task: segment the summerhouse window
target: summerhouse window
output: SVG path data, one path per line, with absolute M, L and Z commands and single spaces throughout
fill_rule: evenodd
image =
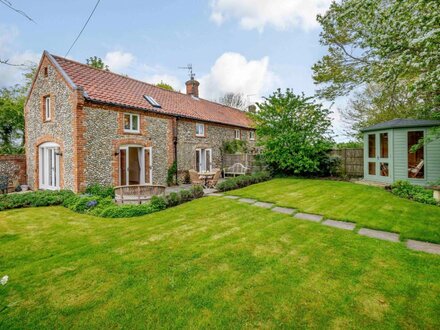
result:
M 420 179 L 424 178 L 425 167 L 424 152 L 424 146 L 422 145 L 414 151 L 411 149 L 415 146 L 424 138 L 424 131 L 409 131 L 407 137 L 407 141 L 408 141 L 407 145 L 408 171 L 408 178 Z

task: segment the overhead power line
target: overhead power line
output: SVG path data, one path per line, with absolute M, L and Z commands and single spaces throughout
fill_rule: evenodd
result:
M 73 48 L 77 41 L 80 37 L 85 28 L 89 22 L 95 11 L 100 2 L 100 0 L 98 0 L 95 5 L 87 20 L 83 26 L 81 30 L 76 38 L 65 55 L 65 57 L 67 57 L 71 50 Z M 0 0 L 0 1 L 4 1 L 2 0 Z
M 34 20 L 23 11 L 15 8 L 13 7 L 12 3 L 7 0 L 0 0 L 0 3 L 4 4 L 6 6 L 12 10 L 23 16 L 29 20 L 30 21 L 34 23 L 37 23 Z

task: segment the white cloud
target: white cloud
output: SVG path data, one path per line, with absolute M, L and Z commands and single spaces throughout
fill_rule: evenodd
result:
M 129 68 L 135 61 L 135 56 L 132 54 L 128 52 L 116 51 L 111 51 L 113 52 L 108 52 L 103 59 L 104 63 L 108 65 L 110 70 L 116 72 L 120 72 L 125 69 Z
M 15 50 L 15 41 L 19 34 L 18 30 L 14 27 L 10 27 L 0 26 L 0 60 L 8 60 L 8 63 L 15 64 L 23 64 L 27 65 L 38 64 L 41 54 L 36 53 L 29 50 L 21 51 Z M 17 84 L 23 83 L 24 79 L 23 75 L 25 67 L 0 64 L 0 87 L 8 87 Z
M 278 80 L 278 78 L 269 68 L 269 57 L 264 57 L 259 60 L 247 60 L 242 54 L 228 52 L 220 56 L 212 67 L 210 73 L 200 78 L 200 96 L 209 99 L 217 99 L 226 93 L 242 93 L 245 97 L 248 96 L 252 99 L 259 99 L 261 95 L 271 89 Z
M 220 25 L 226 20 L 230 18 L 239 20 L 240 25 L 247 30 L 256 29 L 262 32 L 266 25 L 270 25 L 279 30 L 285 30 L 292 27 L 299 27 L 305 30 L 317 27 L 316 16 L 319 13 L 323 13 L 329 6 L 332 0 L 231 0 L 212 0 L 212 7 L 211 20 Z

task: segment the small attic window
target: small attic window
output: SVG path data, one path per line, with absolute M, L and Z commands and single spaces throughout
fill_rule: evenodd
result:
M 48 77 L 48 67 L 44 67 L 44 77 Z
M 144 95 L 144 98 L 154 107 L 161 108 L 161 105 L 152 97 L 148 95 Z

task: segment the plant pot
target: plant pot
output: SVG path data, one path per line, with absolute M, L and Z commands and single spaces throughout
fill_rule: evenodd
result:
M 29 190 L 29 186 L 27 185 L 21 185 L 22 192 L 23 191 L 28 191 Z

